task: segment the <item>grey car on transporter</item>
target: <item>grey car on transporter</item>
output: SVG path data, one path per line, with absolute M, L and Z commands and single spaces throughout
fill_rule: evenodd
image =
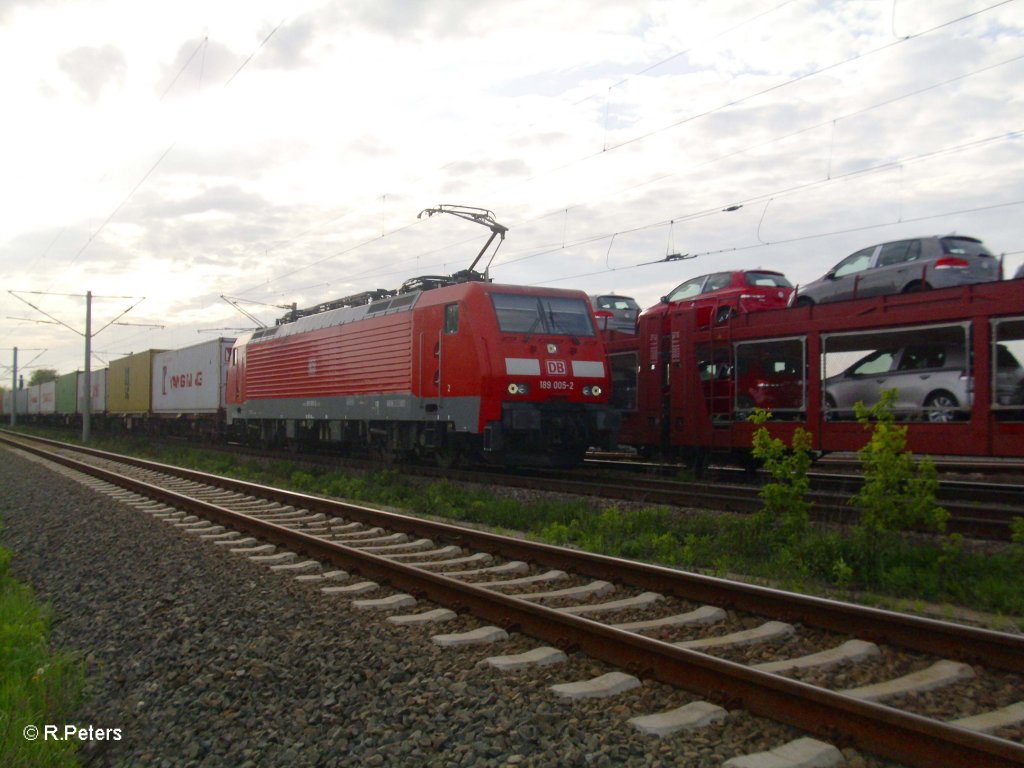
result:
M 790 298 L 790 306 L 801 306 L 882 295 L 896 294 L 999 280 L 1001 276 L 1001 262 L 976 238 L 960 235 L 948 235 L 907 239 L 879 244 L 860 250 L 843 259 L 819 279 L 799 288 Z
M 589 296 L 591 304 L 596 316 L 600 330 L 616 331 L 631 334 L 636 332 L 637 317 L 640 313 L 640 306 L 632 297 L 613 294 L 603 294 Z
M 880 349 L 865 356 L 841 373 L 824 380 L 826 413 L 829 418 L 852 418 L 858 400 L 868 408 L 879 401 L 883 392 L 889 389 L 898 390 L 893 412 L 904 417 L 921 416 L 931 422 L 947 422 L 961 417 L 971 407 L 973 395 L 973 380 L 967 362 L 969 355 L 964 342 L 948 343 L 923 342 L 892 348 Z M 1024 404 L 1024 370 L 1008 348 L 999 343 L 996 347 L 996 375 L 994 404 L 1003 406 Z

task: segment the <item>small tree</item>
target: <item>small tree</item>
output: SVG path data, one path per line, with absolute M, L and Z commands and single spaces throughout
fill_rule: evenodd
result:
M 892 389 L 883 392 L 880 401 L 869 409 L 859 402 L 855 406 L 857 419 L 865 428 L 873 430 L 869 442 L 858 452 L 863 466 L 864 480 L 861 491 L 850 501 L 861 509 L 860 528 L 872 536 L 886 531 L 901 530 L 917 527 L 935 531 L 943 531 L 950 514 L 935 502 L 939 479 L 933 462 L 927 457 L 917 463 L 906 447 L 907 426 L 896 425 L 892 407 L 898 392 Z
M 58 378 L 58 374 L 55 369 L 43 368 L 38 368 L 33 371 L 28 382 L 28 386 L 32 386 L 37 384 L 44 383 L 56 380 Z
M 812 441 L 810 432 L 798 427 L 794 432 L 791 445 L 788 449 L 782 440 L 771 436 L 765 424 L 771 417 L 771 413 L 761 408 L 756 408 L 748 420 L 759 426 L 752 438 L 752 455 L 761 462 L 772 479 L 763 486 L 759 494 L 765 504 L 758 516 L 761 529 L 781 528 L 782 535 L 789 542 L 806 532 L 811 504 L 806 497 L 811 487 L 808 472 L 813 460 L 811 452 Z

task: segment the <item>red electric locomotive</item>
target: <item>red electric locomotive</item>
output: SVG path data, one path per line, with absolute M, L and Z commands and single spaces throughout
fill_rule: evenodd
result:
M 445 463 L 463 457 L 503 464 L 566 465 L 579 462 L 588 447 L 613 444 L 617 416 L 608 406 L 609 379 L 603 342 L 598 334 L 586 295 L 579 291 L 499 285 L 473 279 L 483 277 L 474 272 L 468 281 L 445 285 L 450 279 L 426 278 L 406 284 L 396 295 L 378 291 L 295 313 L 278 324 L 239 338 L 233 347 L 228 376 L 228 422 L 235 435 L 268 443 L 315 441 L 349 446 L 368 445 L 383 454 L 431 454 Z

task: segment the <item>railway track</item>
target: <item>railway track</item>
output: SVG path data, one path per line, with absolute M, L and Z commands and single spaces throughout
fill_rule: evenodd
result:
M 760 478 L 743 479 L 746 473 L 715 470 L 722 482 L 692 481 L 650 476 L 658 470 L 630 471 L 617 464 L 603 472 L 589 472 L 583 480 L 579 472 L 536 472 L 526 475 L 472 471 L 443 473 L 448 477 L 495 485 L 513 485 L 566 493 L 651 504 L 722 510 L 747 513 L 757 512 L 762 507 Z M 1012 520 L 1018 516 L 1024 516 L 1024 484 L 945 479 L 940 482 L 937 500 L 949 513 L 948 531 L 971 538 L 1010 542 Z M 812 504 L 811 513 L 816 519 L 849 524 L 856 522 L 859 513 L 849 503 L 862 482 L 858 475 L 846 473 L 812 472 L 809 500 Z
M 584 470 L 544 470 L 535 468 L 527 472 L 480 468 L 442 469 L 421 465 L 401 466 L 402 472 L 459 481 L 620 500 L 648 504 L 728 511 L 749 514 L 760 510 L 763 504 L 759 494 L 764 477 L 731 468 L 714 468 L 700 481 L 679 480 L 665 475 L 678 473 L 678 467 L 601 459 L 587 460 Z M 1024 477 L 1018 482 L 993 482 L 947 478 L 940 481 L 936 499 L 950 514 L 946 531 L 970 538 L 1009 542 L 1013 518 L 1024 515 Z M 850 525 L 857 521 L 859 512 L 849 503 L 861 486 L 861 477 L 856 473 L 817 471 L 810 473 L 812 516 L 817 520 Z M 339 458 L 335 455 L 299 454 L 287 458 L 339 466 Z M 363 469 L 376 468 L 380 465 L 366 461 L 346 459 L 344 463 Z M 269 455 L 257 450 L 254 455 Z
M 352 601 L 353 608 L 386 611 L 392 623 L 427 624 L 439 646 L 510 642 L 521 653 L 490 656 L 485 662 L 499 669 L 558 662 L 568 650 L 578 650 L 622 670 L 595 680 L 573 681 L 554 687 L 553 696 L 590 696 L 657 680 L 704 697 L 670 711 L 639 714 L 630 723 L 647 732 L 663 734 L 728 716 L 728 710 L 741 708 L 796 727 L 816 738 L 787 744 L 787 749 L 828 751 L 846 745 L 914 766 L 1024 766 L 1024 637 L 918 618 L 579 552 L 92 451 L 72 457 L 70 448 L 42 447 L 2 438 L 117 488 L 119 497 L 200 540 L 244 555 Z M 381 583 L 395 591 L 380 599 Z
M 677 474 L 679 468 L 672 465 L 640 463 L 605 457 L 589 459 L 584 470 L 532 470 L 528 473 L 482 468 L 439 468 L 418 464 L 399 466 L 403 473 L 474 483 L 620 500 L 647 504 L 727 511 L 747 514 L 759 511 L 763 503 L 758 494 L 764 479 L 760 475 L 730 467 L 713 467 L 701 481 L 680 480 L 666 475 Z M 1024 514 L 1024 477 L 1015 463 L 1002 462 L 1007 468 L 1000 482 L 946 478 L 940 480 L 937 500 L 951 514 L 946 531 L 981 540 L 1010 541 L 1012 520 Z M 862 483 L 857 472 L 815 471 L 810 473 L 812 517 L 820 521 L 851 525 L 858 520 L 858 512 L 849 502 Z M 298 454 L 253 449 L 235 445 L 227 446 L 203 446 L 204 450 L 221 450 L 263 458 L 276 458 L 361 470 L 379 469 L 380 463 L 367 460 L 340 458 L 335 454 Z M 852 459 L 831 461 L 853 468 Z

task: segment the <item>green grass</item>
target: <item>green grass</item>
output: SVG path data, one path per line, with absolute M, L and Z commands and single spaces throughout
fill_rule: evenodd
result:
M 50 614 L 48 607 L 39 605 L 30 589 L 9 576 L 10 552 L 0 547 L 0 764 L 8 768 L 46 768 L 78 765 L 75 753 L 77 742 L 38 738 L 31 741 L 24 736 L 25 726 L 36 726 L 41 734 L 45 725 L 55 725 L 62 730 L 68 714 L 78 701 L 84 684 L 83 663 L 66 654 L 51 652 L 49 648 Z
M 302 491 L 403 508 L 413 513 L 525 533 L 534 539 L 614 556 L 636 559 L 720 575 L 740 576 L 803 592 L 843 596 L 854 593 L 872 595 L 875 602 L 946 603 L 992 614 L 1024 629 L 1024 522 L 1015 543 L 974 552 L 956 536 L 910 536 L 895 532 L 871 533 L 810 524 L 796 536 L 788 536 L 785 527 L 768 527 L 763 516 L 686 513 L 664 508 L 623 511 L 614 506 L 601 506 L 587 500 L 524 502 L 443 480 L 424 484 L 389 471 L 360 474 L 281 461 L 263 461 L 187 447 L 156 449 L 146 442 L 120 442 L 108 445 L 110 450 L 144 454 L 161 461 Z

